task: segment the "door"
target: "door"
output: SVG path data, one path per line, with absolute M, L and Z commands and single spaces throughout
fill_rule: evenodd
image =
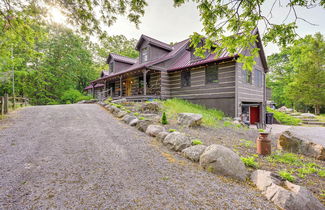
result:
M 127 96 L 131 96 L 132 94 L 132 81 L 128 79 L 127 81 L 126 79 L 126 94 Z
M 259 106 L 250 106 L 250 124 L 254 124 L 260 122 L 260 113 Z

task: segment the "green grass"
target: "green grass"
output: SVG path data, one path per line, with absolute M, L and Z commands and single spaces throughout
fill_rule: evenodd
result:
M 177 117 L 177 113 L 195 113 L 202 114 L 203 116 L 202 123 L 203 125 L 215 127 L 220 126 L 220 122 L 218 125 L 218 120 L 220 120 L 225 116 L 223 112 L 215 109 L 209 109 L 201 105 L 194 104 L 189 102 L 185 100 L 173 98 L 162 102 L 163 105 L 167 115 L 171 118 L 172 116 L 175 120 Z
M 238 145 L 243 146 L 247 148 L 248 148 L 252 147 L 254 143 L 252 141 L 243 139 L 240 139 L 240 142 L 242 142 Z
M 257 162 L 256 162 L 254 157 L 241 157 L 241 159 L 245 165 L 245 166 L 254 168 L 258 168 L 259 167 Z
M 194 139 L 193 141 L 192 139 L 192 145 L 201 145 L 202 143 L 202 141 L 198 139 Z
M 294 182 L 296 178 L 289 172 L 285 170 L 282 170 L 278 172 L 279 176 L 282 178 L 291 182 Z
M 177 130 L 175 129 L 170 129 L 167 131 L 171 132 L 175 132 Z
M 270 162 L 278 163 L 282 163 L 286 164 L 300 166 L 304 164 L 302 162 L 298 155 L 291 153 L 286 153 L 276 152 L 278 153 L 273 153 L 271 156 L 267 157 L 267 160 Z
M 267 108 L 267 112 L 270 112 L 274 114 L 274 118 L 280 123 L 286 125 L 297 125 L 302 122 L 301 121 L 301 120 L 291 116 L 282 112 L 277 111 L 272 109 L 268 107 Z
M 316 118 L 317 119 L 322 122 L 325 122 L 325 114 L 319 114 L 321 115 L 317 115 Z

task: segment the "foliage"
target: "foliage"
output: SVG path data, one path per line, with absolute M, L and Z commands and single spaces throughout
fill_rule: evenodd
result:
M 256 162 L 254 157 L 241 157 L 241 159 L 245 165 L 245 166 L 254 168 L 258 168 L 258 163 Z
M 219 126 L 218 121 L 219 120 L 220 120 L 224 117 L 224 113 L 221 111 L 214 109 L 209 109 L 201 105 L 194 104 L 182 99 L 172 98 L 174 99 L 169 99 L 163 102 L 162 101 L 165 111 L 168 116 L 177 116 L 177 113 L 184 113 L 182 112 L 195 113 L 202 114 L 203 116 L 202 122 L 204 125 L 211 126 Z
M 164 125 L 168 124 L 167 117 L 165 112 L 164 111 L 161 119 L 161 123 Z
M 241 139 L 240 138 L 240 143 L 241 141 L 240 146 L 243 146 L 249 148 L 253 146 L 253 142 L 249 140 Z
M 139 114 L 140 113 L 136 112 L 132 115 L 137 116 L 139 116 Z
M 139 120 L 145 120 L 145 118 L 143 117 L 139 117 Z
M 192 145 L 201 145 L 202 143 L 203 142 L 199 139 L 195 139 L 193 140 L 192 141 Z
M 288 164 L 291 165 L 301 166 L 302 164 L 302 162 L 298 155 L 292 153 L 288 153 L 282 152 L 284 153 L 278 152 L 274 153 L 271 156 L 267 157 L 267 159 L 269 162 L 282 163 Z
M 278 172 L 279 176 L 282 178 L 291 182 L 294 182 L 295 181 L 295 177 L 289 172 L 285 170 L 282 170 Z
M 172 132 L 176 132 L 176 129 L 170 129 L 167 131 Z
M 64 103 L 74 103 L 80 101 L 80 99 L 83 100 L 85 100 L 81 98 L 87 97 L 88 98 L 87 96 L 83 96 L 80 92 L 74 89 L 70 89 L 66 91 L 65 91 L 61 97 L 61 102 Z
M 265 132 L 265 129 L 258 129 L 258 132 L 263 133 Z
M 301 119 L 296 118 L 285 113 L 271 109 L 272 108 L 267 107 L 267 112 L 273 113 L 274 118 L 280 123 L 286 125 L 299 125 L 297 124 L 301 123 Z
M 323 178 L 325 177 L 325 170 L 319 170 L 317 174 L 319 174 L 317 175 Z
M 234 124 L 232 122 L 228 121 L 224 121 L 224 124 L 222 124 L 226 127 L 232 126 Z

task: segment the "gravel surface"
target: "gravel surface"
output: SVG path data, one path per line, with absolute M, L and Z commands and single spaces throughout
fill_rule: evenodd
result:
M 2 126 L 0 130 L 0 209 L 60 208 L 89 209 L 97 208 L 114 209 L 197 209 L 202 208 L 209 209 L 275 209 L 274 205 L 267 201 L 257 190 L 245 183 L 238 183 L 222 177 L 203 171 L 195 164 L 170 151 L 163 147 L 155 140 L 117 120 L 100 106 L 91 104 L 82 104 L 78 105 L 65 105 L 28 107 L 17 112 L 17 116 L 10 120 L 10 127 Z

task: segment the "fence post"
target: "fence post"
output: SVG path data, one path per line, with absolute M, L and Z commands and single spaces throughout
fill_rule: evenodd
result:
M 5 94 L 4 99 L 4 114 L 7 114 L 8 112 L 8 94 Z
M 0 113 L 2 115 L 4 115 L 4 98 L 2 95 L 0 98 L 1 102 Z

